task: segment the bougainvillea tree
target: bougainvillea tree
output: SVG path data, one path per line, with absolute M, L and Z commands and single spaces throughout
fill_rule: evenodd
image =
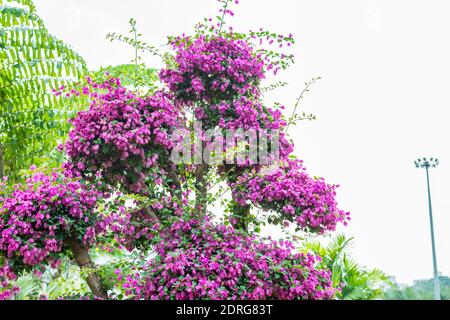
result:
M 117 77 L 98 82 L 88 79 L 84 87 L 66 94 L 85 96 L 89 104 L 71 121 L 72 129 L 61 149 L 68 159 L 61 169 L 46 175 L 37 171 L 23 184 L 0 200 L 0 239 L 2 298 L 12 297 L 18 289 L 14 287 L 14 278 L 24 270 L 38 271 L 42 265 L 57 266 L 60 255 L 70 252 L 80 267 L 89 269 L 86 278 L 94 296 L 101 298 L 160 299 L 332 299 L 335 293 L 328 270 L 323 268 L 319 257 L 298 252 L 292 241 L 267 238 L 260 235 L 260 226 L 268 223 L 284 228 L 293 225 L 296 232 L 320 234 L 334 230 L 339 223 L 347 224 L 349 214 L 337 208 L 336 187 L 308 174 L 301 160 L 295 158 L 293 145 L 287 137 L 287 122 L 282 112 L 285 107 L 264 105 L 261 83 L 269 73 L 275 74 L 293 63 L 293 56 L 282 52 L 294 43 L 292 35 L 281 35 L 262 30 L 239 33 L 225 26 L 226 17 L 234 14 L 229 7 L 238 1 L 220 0 L 221 10 L 217 20 L 207 19 L 197 25 L 192 36 L 169 37 L 170 52 L 162 55 L 152 47 L 128 38 L 116 37 L 142 50 L 146 49 L 162 57 L 167 65 L 159 72 L 159 88 L 145 93 L 124 87 Z M 88 251 L 94 247 L 106 253 L 117 250 L 128 252 L 133 258 L 113 262 L 107 267 L 94 266 Z
M 61 253 L 70 250 L 80 267 L 87 268 L 93 267 L 87 248 L 95 244 L 97 235 L 105 230 L 106 225 L 95 211 L 98 199 L 102 196 L 100 192 L 77 181 L 73 181 L 56 172 L 47 175 L 41 172 L 36 172 L 26 180 L 25 184 L 16 186 L 10 197 L 2 199 L 2 206 L 0 210 L 0 251 L 4 260 L 0 275 L 2 279 L 3 292 L 0 293 L 0 298 L 7 298 L 17 290 L 7 281 L 16 279 L 16 274 L 29 269 L 39 273 L 46 264 L 56 267 L 59 263 Z M 90 274 L 86 279 L 93 293 L 100 297 L 107 297 L 106 291 L 104 291 L 99 279 L 95 274 Z

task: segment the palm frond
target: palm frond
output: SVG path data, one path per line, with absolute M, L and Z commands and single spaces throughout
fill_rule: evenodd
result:
M 21 169 L 29 167 L 34 161 L 41 161 L 56 145 L 57 141 L 54 137 L 63 137 L 70 130 L 66 120 L 73 115 L 75 110 L 63 102 L 52 93 L 52 89 L 58 89 L 63 86 L 67 88 L 82 80 L 87 71 L 86 62 L 72 48 L 50 34 L 37 14 L 31 0 L 0 0 L 0 146 L 3 151 L 0 160 L 0 166 L 5 170 L 0 175 L 7 175 L 13 181 Z M 37 132 L 44 138 L 38 137 Z

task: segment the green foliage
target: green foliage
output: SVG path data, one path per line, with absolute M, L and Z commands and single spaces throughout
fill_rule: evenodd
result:
M 388 288 L 385 293 L 385 300 L 434 300 L 434 282 L 432 278 L 428 280 L 416 280 L 412 286 L 406 286 L 395 283 Z M 439 279 L 440 280 L 441 298 L 443 300 L 450 300 L 450 277 L 444 276 L 440 276 Z
M 55 159 L 47 154 L 55 148 L 58 139 L 64 136 L 68 131 L 69 126 L 67 120 L 76 110 L 70 105 L 66 104 L 52 93 L 52 89 L 57 89 L 62 86 L 69 87 L 74 83 L 82 79 L 87 69 L 85 61 L 73 50 L 61 41 L 49 34 L 42 21 L 37 15 L 32 0 L 0 0 L 0 176 L 6 175 L 10 176 L 10 181 L 16 179 L 19 170 L 28 167 L 33 163 L 40 165 L 46 162 L 54 163 Z
M 368 300 L 379 299 L 383 297 L 383 289 L 389 284 L 389 280 L 388 276 L 378 269 L 369 270 L 357 264 L 349 255 L 348 251 L 354 238 L 347 239 L 344 235 L 338 235 L 326 246 L 322 245 L 319 241 L 313 240 L 303 242 L 302 251 L 307 252 L 312 252 L 318 255 L 322 258 L 322 263 L 332 271 L 332 279 L 334 287 L 342 289 L 337 294 L 338 298 L 344 300 Z
M 130 29 L 127 35 L 112 33 L 107 34 L 106 38 L 111 42 L 116 41 L 124 43 L 133 47 L 134 52 L 134 56 L 130 64 L 121 65 L 100 70 L 100 72 L 107 71 L 112 76 L 120 78 L 125 86 L 137 90 L 146 89 L 146 93 L 153 92 L 158 88 L 155 85 L 156 80 L 158 79 L 156 70 L 147 68 L 143 62 L 142 56 L 139 54 L 142 52 L 146 52 L 159 57 L 165 61 L 168 59 L 168 55 L 163 54 L 154 46 L 142 41 L 142 34 L 138 32 L 136 19 L 131 18 L 129 21 Z
M 159 56 L 163 59 L 165 59 L 164 55 L 154 46 L 142 41 L 141 38 L 142 34 L 138 32 L 137 27 L 137 23 L 135 19 L 131 18 L 129 21 L 130 26 L 129 35 L 118 34 L 113 32 L 107 34 L 106 38 L 112 42 L 115 41 L 119 41 L 132 46 L 135 50 L 134 52 L 135 56 L 132 62 L 139 65 L 142 61 L 142 57 L 139 56 L 139 52 L 147 52 L 155 56 Z
M 60 298 L 73 298 L 91 295 L 90 290 L 81 276 L 79 267 L 66 257 L 64 256 L 61 264 L 55 271 L 49 267 L 40 277 L 30 272 L 26 273 L 18 278 L 15 283 L 21 290 L 15 297 L 16 300 L 34 300 L 43 297 L 52 300 Z
M 145 262 L 149 257 L 154 255 L 153 250 L 145 251 L 141 251 L 136 249 L 130 252 L 120 249 L 110 249 L 107 251 L 97 248 L 91 252 L 91 256 L 99 267 L 99 271 L 97 273 L 101 278 L 103 283 L 108 290 L 110 295 L 112 298 L 121 300 L 127 298 L 126 289 L 122 287 L 122 283 L 118 279 L 116 270 L 121 270 L 121 275 L 126 276 L 132 273 L 135 267 L 143 268 Z M 113 239 L 110 243 L 111 245 L 114 241 Z
M 155 69 L 148 68 L 144 65 L 140 64 L 137 65 L 133 64 L 125 64 L 121 65 L 104 67 L 97 71 L 92 73 L 92 77 L 94 81 L 100 83 L 107 80 L 109 77 L 120 78 L 122 84 L 126 87 L 131 89 L 135 89 L 140 88 L 141 90 L 145 89 L 147 91 L 143 93 L 150 93 L 156 91 L 157 89 L 156 83 L 158 79 L 157 74 L 157 70 Z
M 316 116 L 312 114 L 309 114 L 305 113 L 299 114 L 297 111 L 300 104 L 306 93 L 310 92 L 310 88 L 318 81 L 321 80 L 321 77 L 316 77 L 309 81 L 310 82 L 305 82 L 305 85 L 302 91 L 297 99 L 293 112 L 289 119 L 288 118 L 287 125 L 285 131 L 287 133 L 290 125 L 294 125 L 298 122 L 304 120 L 316 120 Z

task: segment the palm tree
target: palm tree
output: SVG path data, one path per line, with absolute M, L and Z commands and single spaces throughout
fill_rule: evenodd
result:
M 349 255 L 349 250 L 354 238 L 347 238 L 342 234 L 335 237 L 330 243 L 325 246 L 317 240 L 312 240 L 304 242 L 301 250 L 304 252 L 311 252 L 320 256 L 324 265 L 331 270 L 332 276 L 332 281 L 335 288 L 339 289 L 337 293 L 338 299 L 347 300 L 370 300 L 382 298 L 384 294 L 384 289 L 389 283 L 389 277 L 378 269 L 369 270 L 357 264 Z

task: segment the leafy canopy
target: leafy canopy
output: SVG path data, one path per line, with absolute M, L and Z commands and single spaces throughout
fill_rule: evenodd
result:
M 54 163 L 56 159 L 49 154 L 57 144 L 57 140 L 63 137 L 69 130 L 67 119 L 75 115 L 77 104 L 67 104 L 53 94 L 52 90 L 63 86 L 68 87 L 83 79 L 87 69 L 85 61 L 70 47 L 50 34 L 37 14 L 34 4 L 29 0 L 0 0 L 0 176 L 8 175 L 11 181 L 17 178 L 18 171 L 33 164 Z

